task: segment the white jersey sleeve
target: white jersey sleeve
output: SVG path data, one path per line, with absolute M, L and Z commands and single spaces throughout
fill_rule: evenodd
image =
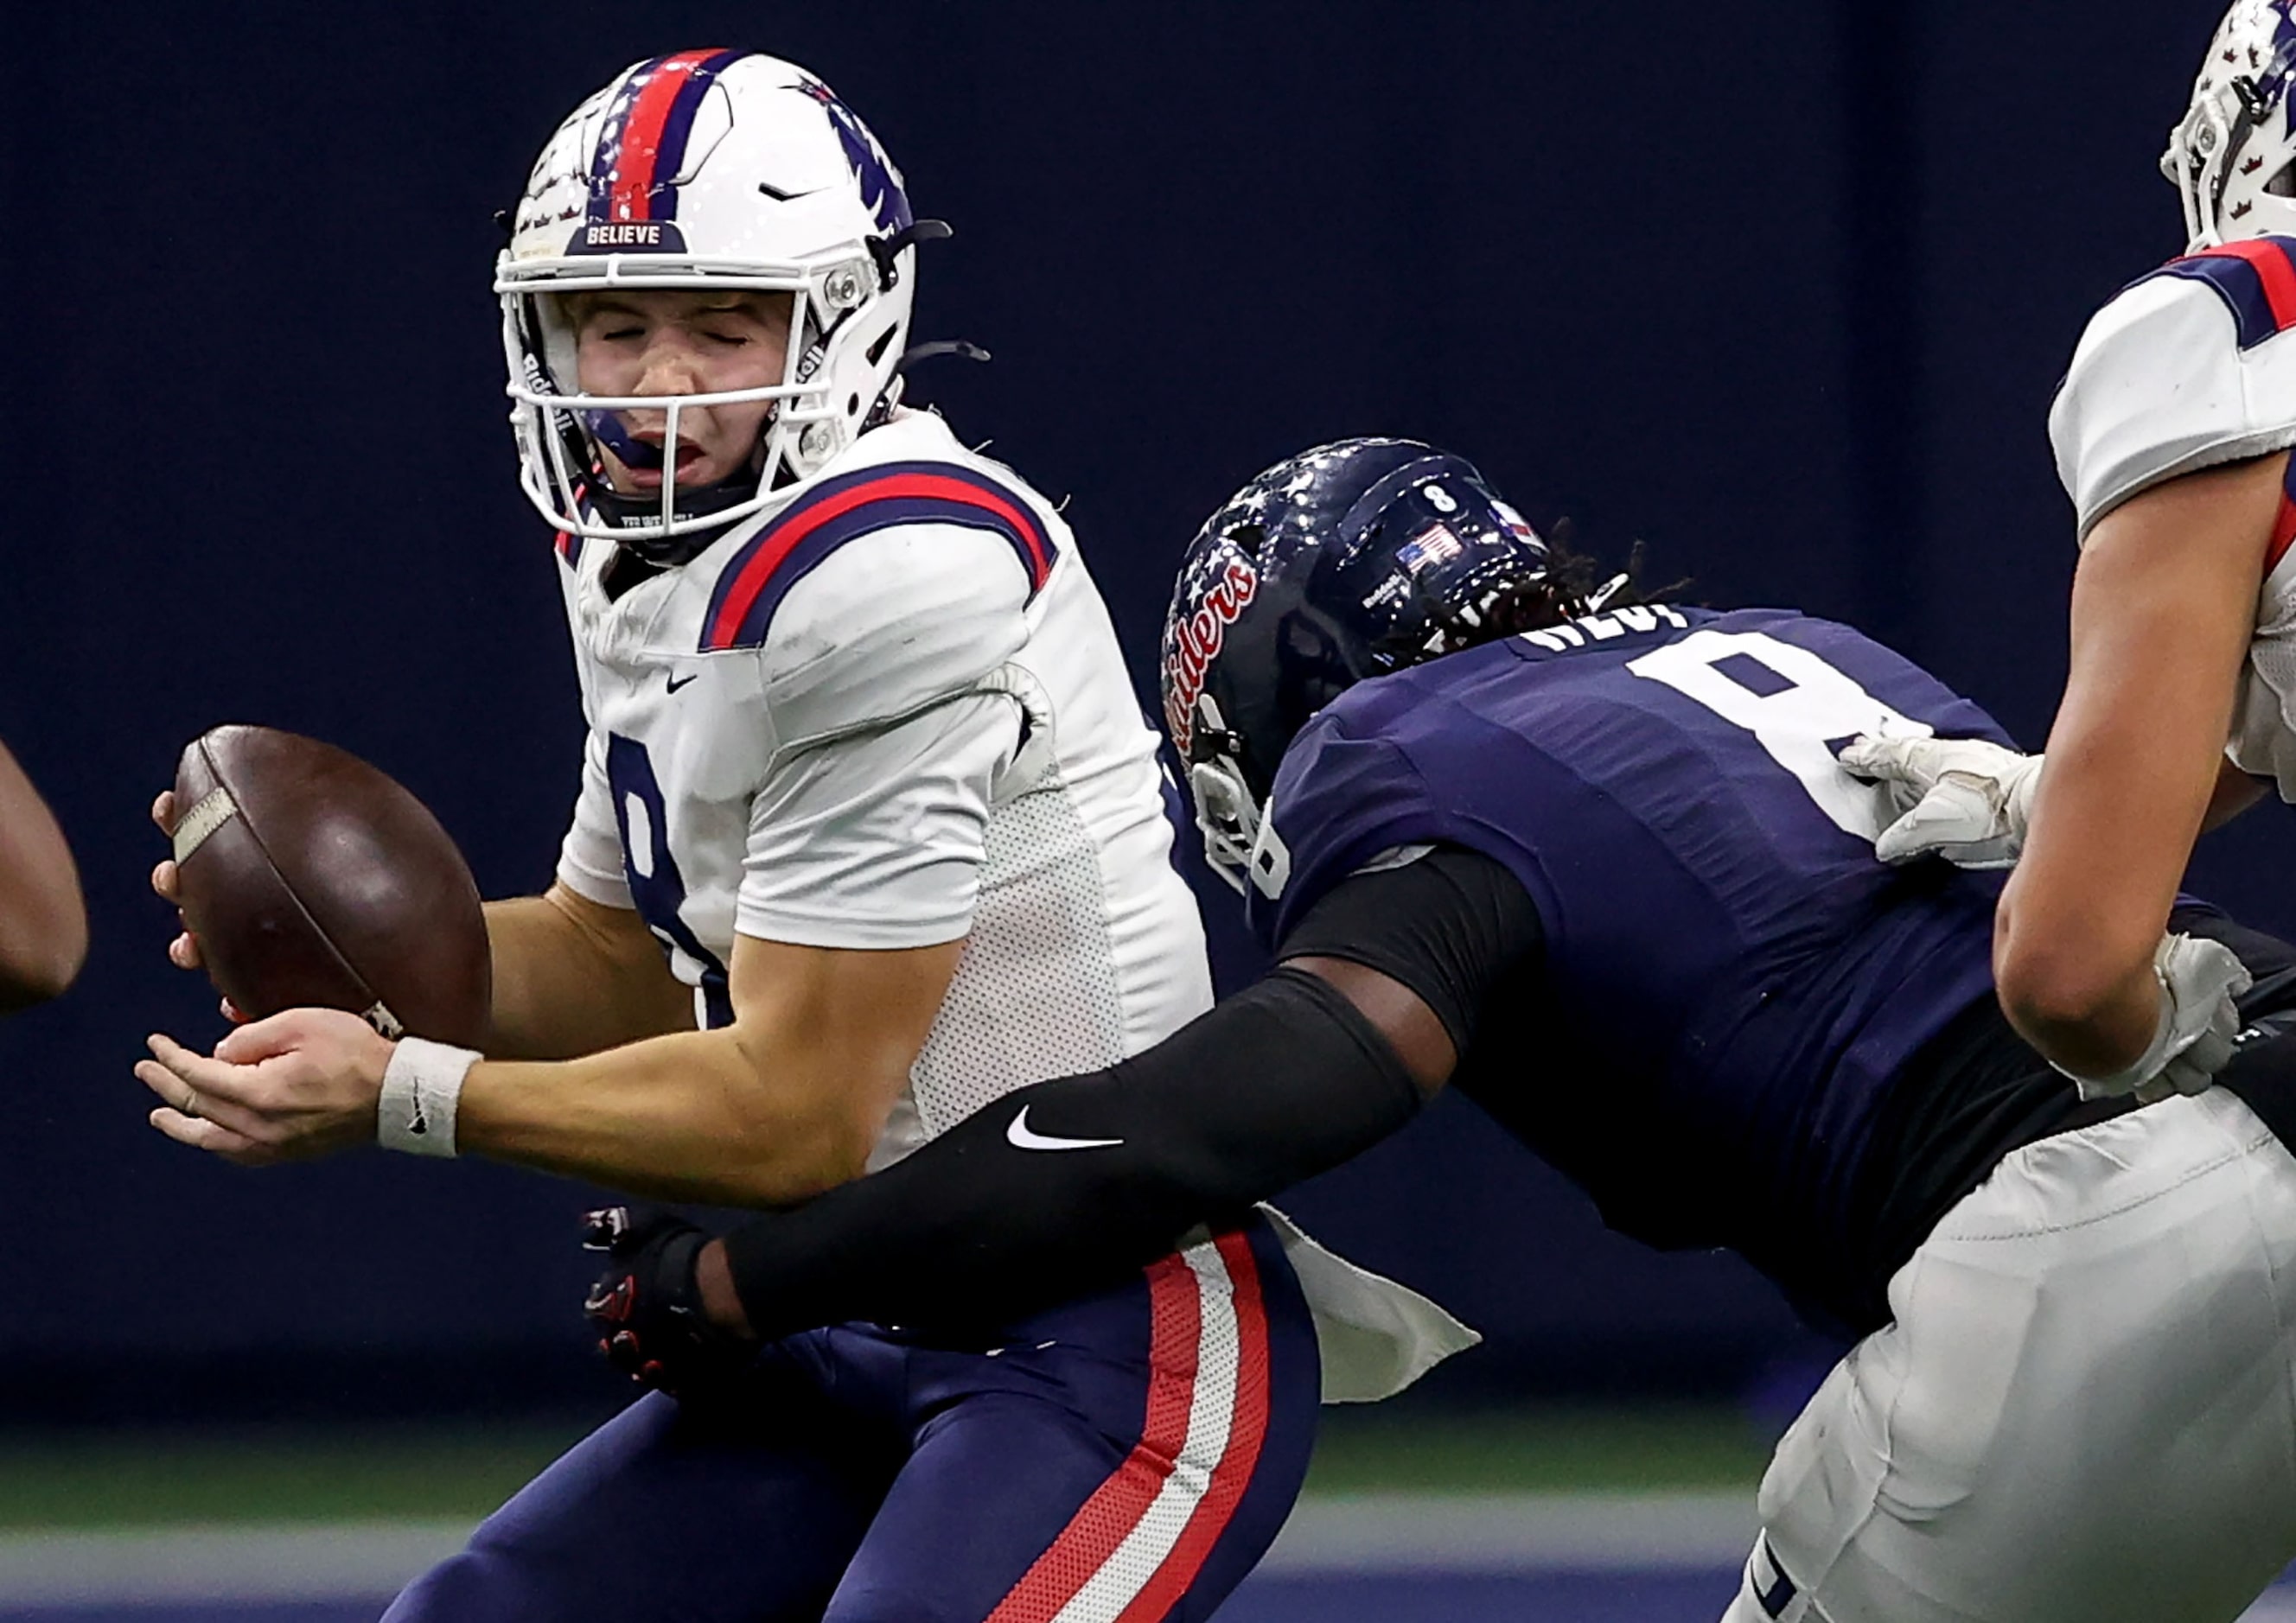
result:
M 786 751 L 894 721 L 976 686 L 1004 667 L 1027 642 L 1030 581 L 1005 541 L 988 532 L 939 522 L 882 529 L 846 543 L 791 587 L 778 608 L 761 652 L 763 681 L 778 746 Z
M 1014 698 L 1002 693 L 967 693 L 882 727 L 848 734 L 782 759 L 754 803 L 735 924 L 744 936 L 807 946 L 882 949 L 932 946 L 967 935 L 979 894 L 994 786 L 1021 745 L 1022 711 Z
M 556 878 L 568 890 L 602 906 L 627 909 L 635 906 L 625 872 L 623 846 L 606 773 L 606 739 L 594 728 L 586 734 L 581 783 L 571 824 L 562 841 Z
M 2082 542 L 2104 516 L 2139 492 L 2181 475 L 2296 445 L 2296 342 L 2287 332 L 2296 323 L 2296 239 L 2264 238 L 2179 259 L 2123 291 L 2091 320 L 2051 411 L 2050 430 L 2060 478 L 2075 504 Z
M 1030 635 L 1026 612 L 1036 585 L 1008 539 L 994 530 L 933 521 L 898 523 L 845 539 L 785 591 L 758 653 L 775 750 L 753 806 L 735 923 L 740 934 L 802 945 L 882 949 L 933 945 L 965 936 L 974 910 L 995 786 L 1024 742 L 1024 710 L 1002 675 Z

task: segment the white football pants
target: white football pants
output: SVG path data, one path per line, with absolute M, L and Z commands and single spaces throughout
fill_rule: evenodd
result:
M 1950 1212 L 1889 1285 L 1894 1323 L 1865 1339 L 1835 1368 L 1778 1446 L 1759 1492 L 1763 1530 L 1725 1623 L 2231 1623 L 2296 1555 L 2296 1160 L 2239 1099 L 2221 1089 L 2165 1102 L 2019 1150 Z

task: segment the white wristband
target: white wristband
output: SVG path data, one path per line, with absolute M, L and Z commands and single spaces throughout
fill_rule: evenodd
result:
M 470 1068 L 483 1056 L 476 1052 L 410 1037 L 399 1039 L 386 1069 L 378 1105 L 377 1141 L 383 1148 L 425 1156 L 453 1158 L 455 1154 L 455 1120 L 460 1090 Z

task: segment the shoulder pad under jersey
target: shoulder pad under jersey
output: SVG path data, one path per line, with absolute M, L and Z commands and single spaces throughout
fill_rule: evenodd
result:
M 2092 319 L 2051 411 L 2050 428 L 2060 477 L 2075 504 L 2083 542 L 2098 521 L 2130 497 L 2167 479 L 2296 445 L 2296 342 L 2286 336 L 2296 324 L 2296 238 L 2266 237 L 2209 250 L 2176 260 L 2128 287 Z
M 1027 608 L 1047 581 L 1062 544 L 1055 525 L 1025 491 L 967 461 L 884 462 L 834 476 L 808 490 L 736 549 L 721 569 L 703 619 L 699 652 L 758 650 L 777 736 L 786 747 L 899 718 L 972 684 L 1009 660 L 1028 639 Z

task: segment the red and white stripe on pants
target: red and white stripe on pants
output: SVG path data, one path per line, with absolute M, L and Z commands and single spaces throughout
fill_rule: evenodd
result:
M 1267 1318 L 1255 1260 L 1246 1236 L 1230 1233 L 1163 1258 L 1148 1269 L 1152 1321 L 1149 1393 L 1140 1440 L 991 1614 L 988 1623 L 1150 1623 L 1164 1616 L 1192 1585 L 1252 1480 L 1268 1424 L 1270 1369 Z

